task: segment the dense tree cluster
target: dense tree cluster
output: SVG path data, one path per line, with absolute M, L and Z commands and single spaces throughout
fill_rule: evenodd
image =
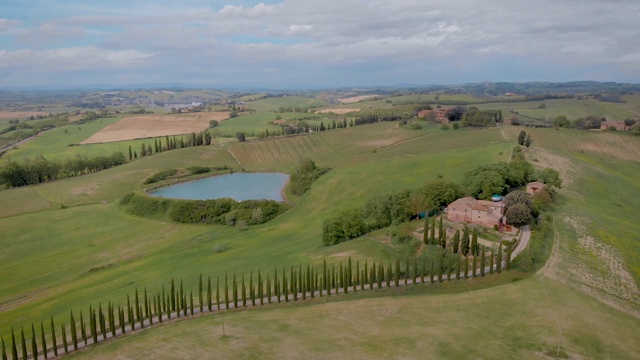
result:
M 310 158 L 306 158 L 301 160 L 294 174 L 290 176 L 289 188 L 292 194 L 300 196 L 304 194 L 311 186 L 312 183 L 318 178 L 329 171 L 329 168 L 318 168 L 314 162 Z
M 139 216 L 157 216 L 167 214 L 171 220 L 183 223 L 220 224 L 233 226 L 238 225 L 241 221 L 248 225 L 260 224 L 271 220 L 288 209 L 288 205 L 271 200 L 248 200 L 239 202 L 228 198 L 209 200 L 192 200 L 194 201 L 164 199 L 135 194 L 131 193 L 123 198 L 120 203 L 126 207 L 127 212 Z
M 21 163 L 11 160 L 4 163 L 0 168 L 0 183 L 7 187 L 17 187 L 57 180 L 58 179 L 72 177 L 103 170 L 125 163 L 125 156 L 120 152 L 115 152 L 109 156 L 99 156 L 94 158 L 82 157 L 78 157 L 61 162 L 48 160 L 41 155 L 30 161 L 26 161 Z
M 464 114 L 461 118 L 461 122 L 462 126 L 482 127 L 495 126 L 496 122 L 502 122 L 502 110 L 490 110 L 482 111 L 475 107 L 471 107 Z

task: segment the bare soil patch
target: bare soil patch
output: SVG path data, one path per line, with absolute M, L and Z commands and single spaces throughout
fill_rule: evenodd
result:
M 360 101 L 363 100 L 380 96 L 381 95 L 377 95 L 373 94 L 374 95 L 364 95 L 351 97 L 339 99 L 337 100 L 344 104 L 351 103 L 355 103 Z
M 344 114 L 352 112 L 356 112 L 362 110 L 359 108 L 333 108 L 329 109 L 324 109 L 318 110 L 315 112 L 320 113 L 329 113 L 340 114 Z
M 49 114 L 45 112 L 33 111 L 18 111 L 4 110 L 0 110 L 0 119 L 14 119 L 25 120 L 29 117 L 32 116 L 36 117 L 39 115 L 45 116 Z
M 228 113 L 224 112 L 214 112 L 210 113 L 201 113 L 186 115 L 150 115 L 126 117 L 119 121 L 106 127 L 80 143 L 87 144 L 113 142 L 127 140 L 186 134 L 194 132 L 200 132 L 208 128 L 210 120 L 215 120 L 222 121 L 228 117 Z

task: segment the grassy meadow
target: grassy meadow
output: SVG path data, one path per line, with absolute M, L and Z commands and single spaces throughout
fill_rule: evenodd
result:
M 124 305 L 127 295 L 145 287 L 153 295 L 172 279 L 183 280 L 186 290 L 197 290 L 198 275 L 224 276 L 225 272 L 273 274 L 273 268 L 308 263 L 318 267 L 324 259 L 333 265 L 348 259 L 386 262 L 404 254 L 404 247 L 386 240 L 385 230 L 330 247 L 321 246 L 322 222 L 340 210 L 364 204 L 370 197 L 421 185 L 440 176 L 459 182 L 465 172 L 480 164 L 508 160 L 520 129 L 531 133 L 534 143 L 525 153 L 531 164 L 559 169 L 564 182 L 554 221 L 555 244 L 549 263 L 535 276 L 506 273 L 497 278 L 458 282 L 439 286 L 418 286 L 410 290 L 381 291 L 371 295 L 349 295 L 328 303 L 322 301 L 224 314 L 228 337 L 222 337 L 218 317 L 206 316 L 145 331 L 73 355 L 101 358 L 150 356 L 159 357 L 205 357 L 213 351 L 225 358 L 318 357 L 387 358 L 392 357 L 555 358 L 554 350 L 572 358 L 638 358 L 640 351 L 633 337 L 640 329 L 640 250 L 637 241 L 640 225 L 629 216 L 640 212 L 635 196 L 640 190 L 640 138 L 619 133 L 525 128 L 504 125 L 496 128 L 445 130 L 433 125 L 415 131 L 390 122 L 280 138 L 180 149 L 145 157 L 105 171 L 25 188 L 0 190 L 0 216 L 0 319 L 0 334 L 7 340 L 8 331 L 53 317 L 57 323 L 68 320 L 70 308 L 75 312 L 108 301 Z M 293 172 L 300 159 L 306 157 L 332 170 L 318 179 L 293 209 L 270 222 L 243 230 L 223 225 L 189 225 L 129 215 L 117 200 L 131 192 L 144 192 L 143 180 L 157 171 L 195 166 L 229 166 L 235 170 Z M 71 147 L 117 119 L 109 118 L 47 132 L 8 154 L 14 159 L 29 159 L 43 153 L 48 159 L 62 160 L 81 154 L 89 156 L 139 148 L 143 140 Z M 221 122 L 219 130 L 229 132 L 260 128 L 275 118 L 276 113 L 257 112 Z M 250 108 L 272 111 L 279 107 L 321 105 L 323 101 L 294 96 L 247 101 Z M 360 103 L 390 107 L 384 99 Z M 226 251 L 214 251 L 220 244 Z M 574 109 L 584 104 L 569 104 Z
M 285 305 L 224 314 L 224 320 L 219 316 L 204 316 L 140 332 L 70 356 L 77 359 L 86 356 L 96 359 L 133 359 L 143 357 L 166 358 L 203 358 L 214 354 L 220 358 L 294 359 L 302 357 L 310 359 L 342 358 L 357 359 L 419 358 L 424 359 L 457 358 L 528 359 L 573 358 L 634 359 L 640 356 L 640 346 L 634 337 L 640 330 L 640 321 L 630 317 L 555 281 L 541 276 L 535 276 L 511 284 L 474 290 L 473 283 L 485 282 L 485 279 L 388 290 L 375 297 L 363 292 L 340 297 L 342 301 L 315 300 L 301 305 Z M 225 328 L 223 337 L 222 320 Z

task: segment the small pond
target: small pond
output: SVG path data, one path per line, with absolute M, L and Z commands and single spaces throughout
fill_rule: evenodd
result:
M 279 201 L 283 201 L 281 193 L 290 175 L 278 173 L 234 173 L 205 178 L 178 184 L 157 189 L 149 192 L 151 196 L 158 197 L 193 200 L 202 200 L 222 198 L 231 198 L 237 201 L 265 199 Z

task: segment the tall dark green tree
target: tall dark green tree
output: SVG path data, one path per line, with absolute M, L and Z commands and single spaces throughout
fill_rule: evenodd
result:
M 208 275 L 207 282 L 207 307 L 209 312 L 213 311 L 212 310 L 212 296 L 211 281 L 211 277 L 212 276 Z M 217 305 L 219 305 L 218 298 L 219 298 L 218 289 L 216 289 L 217 294 L 216 295 L 216 299 Z
M 131 145 L 129 145 L 128 151 L 128 155 L 130 162 L 133 158 L 133 157 Z
M 22 358 L 23 360 L 27 360 L 27 353 L 26 340 L 23 328 L 21 328 L 21 342 Z
M 65 352 L 65 354 L 69 352 L 68 349 L 68 343 L 66 334 L 66 330 L 64 322 L 61 325 L 61 331 L 63 343 L 63 348 Z M 17 358 L 17 354 L 15 358 L 16 360 Z
M 251 302 L 252 306 L 255 306 L 255 295 L 253 283 L 253 273 L 251 270 L 250 274 L 249 283 L 249 295 Z
M 474 227 L 472 233 L 471 247 L 471 251 L 474 256 L 478 256 L 479 254 L 478 235 L 477 229 L 478 228 Z
M 480 274 L 481 276 L 485 276 L 485 267 L 486 263 L 485 252 L 484 246 L 481 251 L 480 260 Z
M 220 280 L 219 282 L 220 278 L 218 275 L 216 278 L 216 308 L 219 312 L 220 310 Z M 209 278 L 210 280 L 210 277 Z M 210 282 L 209 283 L 210 285 Z
M 2 349 L 1 356 L 2 360 L 7 360 L 8 358 L 7 359 L 5 344 L 4 339 L 5 338 L 1 337 Z M 46 355 L 46 350 L 45 352 Z M 46 347 L 44 348 L 46 349 Z
M 41 347 L 43 350 L 43 354 L 45 359 L 49 358 L 48 357 L 48 351 L 47 344 L 45 336 L 44 325 L 42 321 L 41 322 L 41 328 L 40 332 L 41 336 Z M 4 339 L 2 339 L 2 348 L 3 360 L 6 360 L 6 357 L 4 349 Z
M 18 358 L 17 350 L 17 346 L 16 342 L 15 335 L 13 328 L 11 329 L 12 345 L 11 351 L 12 353 L 12 360 L 17 360 Z
M 247 299 L 247 295 L 246 290 L 244 273 L 242 273 L 241 288 L 241 295 L 242 303 L 243 307 L 246 307 Z
M 86 330 L 86 325 L 84 317 L 83 319 L 83 314 L 81 310 L 80 312 L 80 330 L 83 342 L 86 346 L 88 344 L 88 340 Z
M 464 267 L 464 275 L 465 279 L 468 278 L 469 274 L 469 263 L 468 258 L 465 254 Z
M 474 254 L 472 254 L 472 277 L 475 278 L 477 274 L 477 270 L 476 272 L 477 266 L 476 255 Z
M 424 222 L 423 239 L 424 244 L 429 244 L 429 222 L 428 210 L 425 214 Z
M 384 266 L 382 262 L 378 264 L 378 265 L 377 286 L 379 290 L 382 286 L 382 282 L 383 282 L 385 277 L 384 270 Z
M 57 345 L 57 341 L 55 329 L 55 326 L 52 315 L 50 319 L 51 334 L 51 338 L 53 350 L 54 352 L 54 356 L 58 357 Z
M 436 225 L 436 221 L 435 217 L 433 217 L 431 222 L 430 229 L 430 242 L 431 244 L 435 244 L 436 243 L 435 230 Z
M 76 329 L 76 325 L 72 309 L 70 312 L 70 328 L 73 346 L 74 346 L 74 350 L 78 350 L 78 342 Z
M 31 341 L 32 355 L 33 359 L 37 360 L 38 358 L 38 349 L 36 341 L 36 336 L 35 329 L 33 323 L 31 325 Z
M 431 260 L 430 265 L 430 283 L 433 283 L 434 281 L 434 272 L 435 274 L 434 262 L 435 261 Z
M 400 262 L 397 258 L 395 263 L 394 280 L 394 284 L 397 288 L 399 286 L 400 274 Z
M 461 265 L 461 261 L 460 256 L 457 257 L 456 268 L 456 280 L 459 280 L 460 278 Z
M 386 286 L 389 287 L 390 287 L 391 283 L 391 279 L 393 275 L 392 268 L 392 266 L 390 262 L 387 266 L 386 282 Z
M 467 256 L 470 250 L 470 247 L 469 230 L 466 224 L 463 231 L 462 242 L 462 246 L 461 244 L 462 250 L 462 255 Z
M 496 265 L 497 269 L 496 269 L 498 273 L 501 273 L 502 269 L 502 247 L 500 244 L 498 247 L 498 252 L 496 262 L 497 263 Z
M 258 294 L 260 305 L 263 305 L 264 301 L 263 284 L 260 270 L 258 270 L 257 280 L 258 282 Z
M 202 274 L 200 274 L 199 277 L 199 285 L 198 296 L 200 313 L 202 313 L 204 309 L 204 305 L 203 288 L 203 283 Z M 209 292 L 208 296 L 209 304 L 211 298 L 210 294 Z
M 272 295 L 271 288 L 271 281 L 270 276 L 267 272 L 266 286 L 267 292 L 267 300 L 269 304 L 272 302 L 271 295 Z
M 511 266 L 512 247 L 512 245 L 510 244 L 506 247 L 506 251 L 505 262 L 506 262 L 505 266 L 505 270 L 510 270 Z
M 229 308 L 229 297 L 228 292 L 229 294 L 228 283 L 228 275 L 229 274 L 225 273 L 224 290 L 225 309 L 228 310 Z
M 490 252 L 489 259 L 489 273 L 492 274 L 493 274 L 494 270 L 494 257 L 493 252 Z
M 453 242 L 452 251 L 457 254 L 459 252 L 460 240 L 460 233 L 459 229 L 456 229 L 452 242 Z

